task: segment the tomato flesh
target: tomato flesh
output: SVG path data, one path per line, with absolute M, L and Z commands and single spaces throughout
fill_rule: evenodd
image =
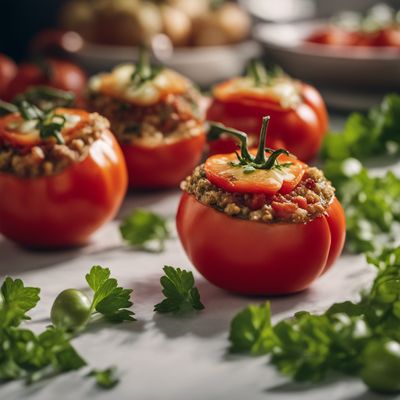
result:
M 236 153 L 224 155 L 215 155 L 208 158 L 205 163 L 205 172 L 208 180 L 221 189 L 231 192 L 251 193 L 260 194 L 273 195 L 278 192 L 285 194 L 291 192 L 298 184 L 304 175 L 305 165 L 293 157 L 282 154 L 277 159 L 280 164 L 290 163 L 291 165 L 280 169 L 274 168 L 268 170 L 264 169 L 257 169 L 247 174 L 242 166 L 235 166 L 231 163 L 238 163 Z

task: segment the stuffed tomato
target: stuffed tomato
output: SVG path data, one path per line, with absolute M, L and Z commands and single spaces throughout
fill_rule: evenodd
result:
M 205 144 L 205 132 L 203 98 L 190 81 L 181 75 L 169 69 L 151 66 L 143 52 L 137 65 L 126 64 L 115 68 L 111 73 L 96 76 L 90 80 L 88 104 L 91 110 L 99 112 L 110 120 L 112 129 L 122 147 L 128 170 L 130 186 L 134 188 L 156 189 L 161 188 L 177 187 L 182 179 L 199 163 Z
M 121 149 L 109 129 L 109 122 L 98 114 L 90 114 L 82 110 L 58 108 L 45 112 L 26 102 L 22 102 L 18 108 L 10 104 L 5 107 L 9 113 L 0 119 L 0 193 L 0 233 L 9 239 L 25 246 L 46 248 L 57 247 L 66 247 L 85 244 L 92 233 L 105 223 L 114 217 L 120 206 L 127 188 L 127 173 Z
M 278 69 L 267 71 L 259 62 L 252 62 L 249 66 L 246 76 L 235 78 L 217 85 L 213 91 L 213 99 L 207 113 L 207 120 L 214 121 L 248 133 L 251 144 L 257 144 L 262 117 L 266 115 L 271 116 L 267 145 L 274 148 L 284 147 L 304 161 L 312 159 L 318 152 L 327 129 L 328 121 L 326 107 L 320 94 L 314 87 L 291 78 Z M 221 137 L 216 140 L 209 135 L 209 148 L 211 154 L 234 152 L 236 146 L 234 140 L 229 137 Z
M 205 278 L 220 288 L 237 293 L 256 295 L 293 293 L 306 289 L 311 283 L 330 268 L 342 251 L 345 237 L 345 219 L 343 209 L 335 197 L 332 185 L 317 168 L 309 167 L 285 150 L 264 149 L 267 119 L 264 120 L 258 152 L 247 150 L 247 136 L 240 132 L 216 125 L 210 129 L 235 135 L 242 141 L 241 153 L 212 155 L 182 183 L 183 194 L 179 206 L 176 220 L 178 233 L 183 247 L 192 263 Z

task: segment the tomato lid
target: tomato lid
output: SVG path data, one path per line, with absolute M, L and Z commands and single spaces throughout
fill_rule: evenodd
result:
M 265 148 L 266 135 L 269 117 L 264 117 L 260 135 L 260 142 L 257 150 L 248 150 L 247 145 L 247 134 L 230 128 L 227 128 L 220 124 L 211 124 L 211 135 L 215 135 L 223 133 L 229 134 L 240 140 L 241 144 L 241 154 L 236 153 L 226 154 L 219 154 L 209 157 L 205 163 L 205 172 L 208 180 L 216 186 L 226 191 L 232 192 L 265 194 L 271 196 L 278 192 L 285 194 L 291 192 L 298 184 L 301 180 L 307 166 L 285 150 L 280 148 L 276 150 Z
M 88 122 L 89 115 L 86 111 L 74 109 L 56 108 L 45 112 L 33 105 L 25 101 L 21 101 L 18 106 L 6 103 L 2 102 L 0 106 L 4 111 L 5 104 L 7 104 L 9 114 L 0 118 L 0 140 L 14 147 L 25 148 L 29 148 L 51 140 L 56 143 L 61 144 L 70 139 L 77 130 Z
M 109 73 L 101 74 L 93 76 L 88 85 L 93 92 L 98 92 L 125 102 L 141 106 L 149 106 L 157 103 L 170 94 L 182 94 L 187 92 L 191 85 L 190 81 L 180 74 L 170 69 L 151 65 L 149 58 L 148 52 L 141 51 L 139 55 L 139 59 L 137 64 L 124 64 L 116 67 Z
M 267 70 L 260 62 L 253 60 L 248 67 L 245 76 L 234 78 L 216 85 L 213 92 L 215 97 L 221 101 L 238 100 L 242 99 L 249 101 L 253 100 L 259 102 L 270 102 L 275 103 L 284 108 L 292 108 L 302 103 L 301 86 L 300 82 L 291 78 L 280 69 L 276 68 Z

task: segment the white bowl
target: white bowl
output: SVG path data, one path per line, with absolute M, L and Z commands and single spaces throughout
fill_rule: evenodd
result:
M 209 86 L 219 81 L 227 79 L 242 73 L 246 64 L 250 58 L 257 57 L 261 54 L 261 47 L 254 41 L 247 41 L 238 44 L 222 46 L 217 46 L 190 48 L 178 48 L 174 49 L 169 52 L 164 52 L 162 58 L 158 57 L 163 64 L 180 72 L 191 79 L 199 85 L 203 87 Z M 138 49 L 134 47 L 112 46 L 102 45 L 87 43 L 78 52 L 74 53 L 75 60 L 90 73 L 95 73 L 109 70 L 119 63 L 132 62 L 137 61 Z
M 304 39 L 317 29 L 327 24 L 327 19 L 318 21 L 294 22 L 287 24 L 259 24 L 254 29 L 254 36 L 263 46 L 268 60 L 278 64 L 290 74 L 300 79 L 314 83 L 321 88 L 323 93 L 327 93 L 327 102 L 339 108 L 366 108 L 377 103 L 384 93 L 400 90 L 400 50 L 392 48 L 348 47 L 348 48 L 321 44 L 305 43 Z

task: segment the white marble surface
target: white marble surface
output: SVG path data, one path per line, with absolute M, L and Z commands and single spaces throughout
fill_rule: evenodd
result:
M 236 312 L 251 302 L 260 302 L 265 299 L 234 296 L 212 286 L 196 274 L 197 284 L 206 307 L 204 311 L 181 318 L 164 315 L 155 315 L 152 311 L 153 305 L 162 298 L 159 281 L 164 264 L 192 268 L 177 239 L 169 240 L 166 253 L 152 254 L 131 250 L 122 245 L 118 232 L 118 220 L 106 225 L 94 238 L 90 246 L 78 250 L 44 253 L 24 250 L 0 238 L 0 270 L 2 279 L 5 275 L 22 278 L 27 284 L 42 287 L 41 302 L 31 314 L 35 322 L 28 324 L 35 330 L 41 330 L 49 323 L 48 316 L 53 299 L 63 289 L 69 287 L 81 288 L 85 286 L 84 275 L 93 263 L 108 266 L 123 286 L 133 288 L 134 310 L 138 318 L 137 322 L 91 330 L 74 340 L 74 344 L 91 365 L 100 368 L 117 364 L 121 377 L 121 383 L 111 391 L 103 391 L 96 388 L 92 380 L 83 378 L 89 369 L 71 373 L 28 387 L 18 382 L 0 386 L 0 399 L 15 400 L 30 399 L 34 400 L 127 399 L 199 400 L 288 399 L 321 399 L 340 400 L 377 399 L 381 397 L 368 392 L 360 381 L 351 379 L 332 379 L 320 385 L 300 385 L 292 383 L 280 376 L 272 366 L 267 365 L 266 358 L 233 357 L 226 354 L 229 323 Z M 271 299 L 274 321 L 299 310 L 322 311 L 333 302 L 356 298 L 359 290 L 369 285 L 374 271 L 364 263 L 363 257 L 344 255 L 332 270 L 317 282 L 306 292 L 296 295 Z M 170 192 L 165 194 L 129 195 L 121 212 L 121 216 L 138 206 L 145 206 L 167 216 L 173 217 L 180 193 Z

